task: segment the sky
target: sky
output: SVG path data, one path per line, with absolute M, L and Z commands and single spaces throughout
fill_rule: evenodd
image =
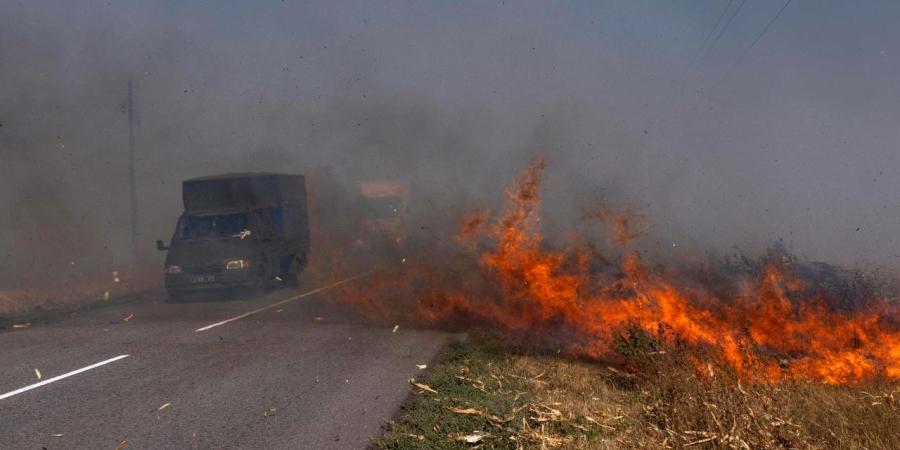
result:
M 0 283 L 80 259 L 99 267 L 128 261 L 127 126 L 124 110 L 127 80 L 135 82 L 137 163 L 141 242 L 147 241 L 146 260 L 161 264 L 152 240 L 169 237 L 180 210 L 181 179 L 227 171 L 272 170 L 335 174 L 349 186 L 358 179 L 401 176 L 413 181 L 419 201 L 433 216 L 478 205 L 495 206 L 503 186 L 536 156 L 549 162 L 544 189 L 547 230 L 562 236 L 582 209 L 600 200 L 645 211 L 651 225 L 642 245 L 657 256 L 683 258 L 736 247 L 758 253 L 780 238 L 803 257 L 860 268 L 900 269 L 898 153 L 900 108 L 900 3 L 883 0 L 858 2 L 793 0 L 742 60 L 741 56 L 785 3 L 775 0 L 742 1 L 420 1 L 352 2 L 330 1 L 0 1 L 0 208 L 0 250 L 12 268 Z

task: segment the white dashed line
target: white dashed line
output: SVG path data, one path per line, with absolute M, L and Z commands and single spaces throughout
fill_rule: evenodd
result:
M 29 391 L 48 384 L 76 375 L 99 367 L 131 356 L 126 354 L 127 355 L 120 355 L 98 363 L 69 372 L 65 374 L 44 380 L 4 394 L 0 395 L 0 400 L 1 400 Z
M 268 309 L 270 309 L 307 296 L 315 294 L 362 277 L 364 275 L 357 275 L 307 292 L 290 297 L 285 299 L 231 318 L 196 329 L 195 332 L 202 332 L 235 321 L 248 317 Z

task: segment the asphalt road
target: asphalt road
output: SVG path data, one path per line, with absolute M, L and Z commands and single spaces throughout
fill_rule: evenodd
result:
M 364 448 L 396 412 L 411 390 L 407 380 L 421 371 L 415 365 L 432 361 L 449 336 L 443 333 L 372 326 L 327 301 L 328 291 L 314 294 L 202 331 L 197 330 L 272 304 L 318 286 L 309 286 L 296 291 L 281 291 L 253 299 L 171 305 L 159 299 L 98 309 L 42 326 L 0 333 L 0 449 L 114 449 L 125 439 L 128 449 L 345 449 Z M 23 388 L 86 368 L 82 372 L 18 393 Z

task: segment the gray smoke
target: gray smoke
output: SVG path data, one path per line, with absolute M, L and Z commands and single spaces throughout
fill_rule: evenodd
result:
M 698 48 L 724 4 L 720 2 L 606 1 L 559 5 L 540 2 L 252 2 L 245 3 L 44 1 L 22 2 L 0 1 L 0 173 L 0 253 L 5 257 L 0 284 L 28 283 L 67 267 L 104 270 L 129 263 L 126 81 L 136 83 L 139 212 L 143 262 L 160 264 L 151 242 L 168 238 L 180 209 L 180 180 L 189 177 L 229 171 L 271 170 L 332 175 L 348 191 L 358 179 L 402 177 L 411 181 L 418 220 L 430 223 L 455 220 L 457 212 L 476 205 L 495 206 L 505 184 L 535 156 L 548 159 L 544 224 L 550 236 L 561 240 L 584 208 L 602 201 L 645 211 L 652 228 L 637 245 L 659 259 L 688 259 L 736 245 L 753 254 L 780 237 L 801 255 L 851 266 L 899 268 L 895 225 L 900 222 L 898 132 L 899 7 L 890 1 L 794 3 L 727 79 L 720 79 L 782 3 L 773 0 L 747 6 L 706 59 Z

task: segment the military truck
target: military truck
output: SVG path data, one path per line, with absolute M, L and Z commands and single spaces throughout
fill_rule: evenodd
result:
M 240 173 L 204 177 L 185 180 L 182 185 L 184 211 L 178 220 L 173 236 L 168 247 L 159 239 L 156 243 L 158 250 L 169 250 L 165 262 L 165 286 L 171 300 L 178 300 L 187 294 L 213 290 L 241 288 L 263 289 L 298 285 L 300 275 L 307 263 L 307 256 L 310 245 L 305 183 L 304 176 L 272 173 Z

